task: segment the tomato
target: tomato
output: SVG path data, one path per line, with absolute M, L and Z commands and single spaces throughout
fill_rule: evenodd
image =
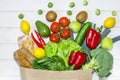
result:
M 63 27 L 60 31 L 60 37 L 66 39 L 70 37 L 70 30 L 69 29 L 64 27 L 64 29 Z
M 51 41 L 56 43 L 59 42 L 60 38 L 59 34 L 55 33 L 52 33 L 49 38 L 50 40 Z
M 60 24 L 57 22 L 53 22 L 50 27 L 51 31 L 54 33 L 56 33 L 60 31 Z
M 59 19 L 59 23 L 64 27 L 68 26 L 69 22 L 69 19 L 66 17 L 62 17 Z

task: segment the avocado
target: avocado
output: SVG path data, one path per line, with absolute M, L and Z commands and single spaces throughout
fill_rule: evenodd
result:
M 35 22 L 37 30 L 42 37 L 49 37 L 50 33 L 50 29 L 49 28 L 46 24 L 39 20 L 38 20 Z

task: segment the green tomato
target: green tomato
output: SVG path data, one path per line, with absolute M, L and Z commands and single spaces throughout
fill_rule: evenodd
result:
M 77 21 L 73 21 L 71 22 L 70 22 L 69 26 L 68 26 L 71 31 L 75 33 L 77 33 L 81 28 L 81 23 L 80 23 Z
M 113 46 L 113 42 L 111 38 L 107 37 L 103 38 L 103 39 L 101 43 L 101 47 L 104 49 L 111 50 Z

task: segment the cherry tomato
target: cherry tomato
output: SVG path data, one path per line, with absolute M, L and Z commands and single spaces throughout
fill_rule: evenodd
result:
M 64 27 L 68 26 L 69 22 L 69 19 L 66 17 L 62 17 L 59 19 L 59 23 Z
M 50 27 L 51 31 L 54 33 L 58 33 L 60 30 L 60 24 L 57 22 L 53 22 Z
M 66 39 L 70 37 L 70 30 L 67 28 L 63 27 L 60 31 L 60 37 Z
M 52 33 L 49 38 L 50 40 L 51 41 L 57 43 L 59 42 L 60 38 L 59 34 L 55 33 Z

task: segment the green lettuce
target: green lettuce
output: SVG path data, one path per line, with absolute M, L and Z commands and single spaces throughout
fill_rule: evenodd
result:
M 68 61 L 70 53 L 73 51 L 82 51 L 82 48 L 76 43 L 68 38 L 69 39 L 61 39 L 59 42 L 59 43 L 48 42 L 45 47 L 46 57 L 51 57 L 56 55 L 59 56 L 64 60 L 66 67 L 70 67 L 68 65 Z

